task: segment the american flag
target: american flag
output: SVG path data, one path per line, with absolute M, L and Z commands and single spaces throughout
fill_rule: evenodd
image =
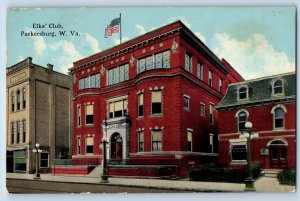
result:
M 110 36 L 114 33 L 119 33 L 120 27 L 120 18 L 115 18 L 115 19 L 111 21 L 111 22 L 107 27 L 106 29 L 105 27 L 105 36 L 106 38 Z

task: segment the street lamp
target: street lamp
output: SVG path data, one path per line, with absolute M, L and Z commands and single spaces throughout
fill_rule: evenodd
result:
M 101 142 L 103 145 L 103 171 L 101 177 L 100 183 L 108 183 L 109 181 L 108 182 L 107 168 L 106 153 L 107 155 L 106 150 L 107 152 L 106 148 L 106 144 L 108 143 L 107 139 L 106 135 L 107 137 L 107 120 L 105 117 L 104 123 L 105 129 L 104 127 L 105 131 L 105 136 L 102 137 L 102 141 Z
M 39 153 L 43 152 L 41 151 L 43 150 L 39 149 L 39 145 L 40 147 L 39 143 L 36 143 L 34 148 L 33 149 L 33 153 L 35 153 L 36 159 L 36 169 L 34 179 L 40 179 L 39 168 L 38 164 L 39 162 Z
M 245 180 L 245 187 L 244 191 L 256 191 L 256 190 L 254 186 L 254 180 L 252 174 L 252 170 L 251 152 L 250 141 L 259 137 L 258 134 L 258 133 L 253 132 L 252 127 L 252 123 L 250 122 L 246 122 L 244 131 L 242 133 L 239 138 L 242 139 L 244 139 L 244 137 L 247 141 L 247 168 L 248 176 Z

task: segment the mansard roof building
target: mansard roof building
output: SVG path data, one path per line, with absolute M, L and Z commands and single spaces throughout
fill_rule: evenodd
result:
M 295 168 L 296 162 L 296 78 L 295 71 L 291 73 L 282 74 L 231 84 L 229 85 L 226 95 L 217 107 L 221 121 L 219 125 L 219 153 L 220 163 L 232 166 L 241 166 L 247 163 L 246 153 L 247 147 L 245 139 L 240 139 L 241 134 L 245 128 L 245 122 L 250 121 L 253 125 L 253 132 L 257 132 L 260 137 L 251 141 L 251 149 L 252 160 L 263 164 L 264 168 L 269 169 Z

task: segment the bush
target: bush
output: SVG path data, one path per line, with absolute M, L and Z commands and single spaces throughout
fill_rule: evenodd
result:
M 283 185 L 292 185 L 294 186 L 296 182 L 296 170 L 294 169 L 286 169 L 282 171 L 277 174 L 277 178 L 280 184 Z
M 244 181 L 247 177 L 248 176 L 247 171 L 246 169 L 230 169 L 226 168 L 214 167 L 210 168 L 206 167 L 207 168 L 196 168 L 190 169 L 189 174 L 190 180 L 193 181 L 202 181 L 221 182 L 240 183 L 244 183 Z M 259 177 L 261 175 L 262 165 L 261 163 L 254 163 L 252 166 L 252 170 L 253 178 L 255 179 Z

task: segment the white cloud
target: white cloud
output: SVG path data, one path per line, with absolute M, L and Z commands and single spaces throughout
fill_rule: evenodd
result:
M 191 22 L 190 24 L 187 19 L 183 16 L 179 16 L 177 17 L 171 17 L 168 19 L 168 23 L 170 23 L 174 22 L 178 20 L 182 20 L 180 21 L 182 22 L 190 29 L 192 25 L 191 26 Z
M 38 56 L 43 56 L 44 53 L 47 48 L 47 45 L 43 36 L 30 36 L 31 40 L 32 38 L 34 48 L 34 52 L 38 54 Z M 32 31 L 35 32 L 33 29 L 26 29 L 26 32 Z
M 24 56 L 19 56 L 17 60 L 19 61 L 17 62 L 20 62 L 26 59 L 25 58 Z
M 73 62 L 74 62 L 82 58 L 81 54 L 77 51 L 73 43 L 65 40 L 60 40 L 62 41 L 59 41 L 50 45 L 50 49 L 53 51 L 58 55 L 55 62 L 60 66 L 57 67 L 61 70 L 58 70 L 63 73 L 67 73 L 69 68 L 73 66 Z
M 194 32 L 194 33 L 204 44 L 206 42 L 206 38 L 199 32 Z
M 118 38 L 119 39 L 115 39 L 114 43 L 116 44 L 114 45 L 120 45 L 120 39 Z M 122 37 L 122 43 L 123 43 L 129 40 L 129 38 L 127 37 Z
M 276 51 L 272 45 L 270 44 L 265 36 L 261 34 L 252 34 L 247 40 L 241 41 L 231 37 L 228 33 L 217 33 L 214 36 L 215 45 L 214 43 L 214 51 L 219 57 L 224 58 L 246 79 L 249 79 L 277 74 L 288 72 L 295 71 L 295 63 L 291 62 L 285 53 L 283 52 Z
M 99 52 L 101 51 L 99 47 L 99 43 L 96 38 L 89 34 L 90 33 L 85 33 L 84 36 L 85 34 L 85 39 L 87 43 L 91 48 L 94 54 L 95 53 Z
M 136 24 L 136 28 L 138 29 L 139 33 L 139 35 L 141 35 L 146 33 L 145 29 L 142 25 Z

